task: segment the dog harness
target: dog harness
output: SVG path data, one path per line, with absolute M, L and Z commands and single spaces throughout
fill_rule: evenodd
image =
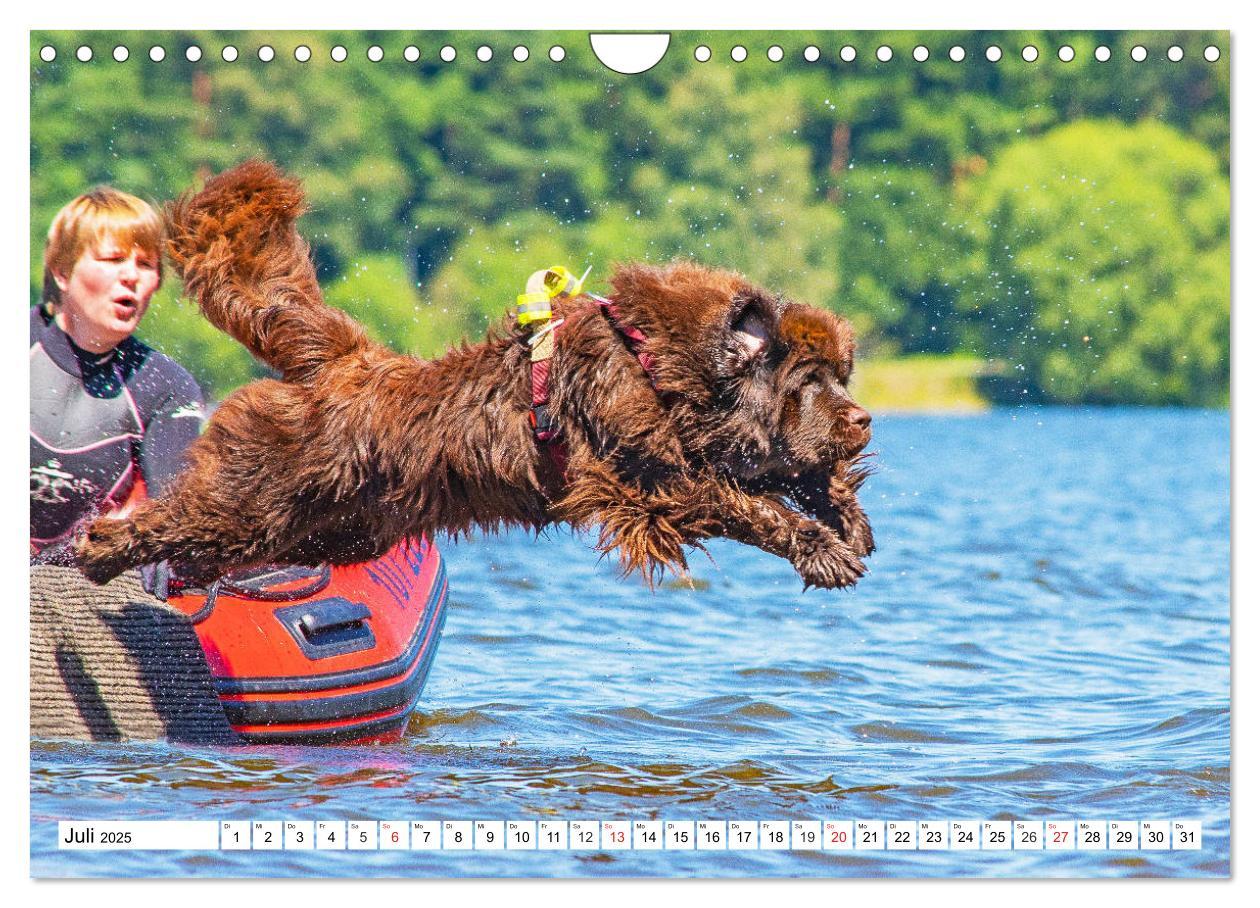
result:
M 531 400 L 530 423 L 537 441 L 548 453 L 562 480 L 566 477 L 568 450 L 549 408 L 549 374 L 556 333 L 565 320 L 553 318 L 553 301 L 575 298 L 582 294 L 582 287 L 590 268 L 579 279 L 561 265 L 533 273 L 527 283 L 526 292 L 517 297 L 517 319 L 519 324 L 532 332 L 528 342 L 531 348 Z M 624 322 L 615 302 L 595 294 L 586 293 L 624 339 L 656 389 L 653 357 L 644 349 L 648 338 L 640 329 Z

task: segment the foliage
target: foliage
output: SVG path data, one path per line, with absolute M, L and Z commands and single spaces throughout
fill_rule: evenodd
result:
M 591 272 L 600 287 L 617 261 L 689 258 L 738 270 L 793 297 L 829 307 L 852 318 L 868 354 L 963 353 L 1015 369 L 1023 391 L 1046 400 L 1221 404 L 1228 395 L 1228 36 L 1222 33 L 898 32 L 840 38 L 832 33 L 676 33 L 666 58 L 641 76 L 621 76 L 601 66 L 581 33 L 230 33 L 138 32 L 32 33 L 31 158 L 31 296 L 38 297 L 44 232 L 57 208 L 99 181 L 160 201 L 253 154 L 270 158 L 304 179 L 313 206 L 303 222 L 330 302 L 354 313 L 376 337 L 396 348 L 431 356 L 462 337 L 478 336 L 510 306 L 529 272 L 556 262 Z M 239 347 L 204 323 L 171 280 L 144 323 L 144 337 L 188 365 L 216 397 L 261 371 Z M 1226 51 L 1216 65 L 1201 59 L 1208 42 Z M 1134 63 L 1124 50 L 1141 42 L 1151 59 Z M 56 62 L 42 63 L 36 51 L 47 43 L 59 49 Z M 1179 64 L 1161 58 L 1171 43 L 1187 49 Z M 1109 64 L 1091 59 L 1098 43 L 1115 50 Z M 1035 64 L 1018 56 L 1025 43 L 1042 48 Z M 96 52 L 90 64 L 73 59 L 83 42 Z M 846 39 L 859 49 L 851 63 L 837 53 Z M 1070 64 L 1053 55 L 1064 43 L 1077 49 Z M 707 64 L 691 58 L 699 43 L 713 51 Z M 1006 52 L 997 64 L 983 57 L 990 43 Z M 126 63 L 109 58 L 120 43 L 132 49 Z M 968 51 L 961 65 L 946 56 L 955 43 Z M 547 59 L 552 44 L 567 48 L 562 64 Z M 277 59 L 263 64 L 255 51 L 266 42 Z M 893 48 L 891 63 L 874 59 L 880 43 Z M 765 58 L 771 42 L 785 50 L 781 63 Z M 292 59 L 301 44 L 313 48 L 309 63 Z M 736 44 L 749 48 L 745 63 L 730 61 Z M 147 58 L 155 43 L 168 52 L 161 64 Z M 437 55 L 447 43 L 459 53 L 452 64 Z M 911 58 L 919 43 L 932 49 L 927 62 Z M 342 64 L 328 54 L 339 43 L 350 52 Z M 810 43 L 822 51 L 815 63 L 800 54 Z M 415 43 L 420 60 L 406 62 L 402 48 Z M 527 62 L 512 59 L 516 44 L 530 48 Z M 220 53 L 229 43 L 241 53 L 231 64 Z M 480 44 L 495 50 L 491 61 L 476 59 Z M 194 44 L 206 51 L 195 63 L 184 54 Z M 384 51 L 380 63 L 365 57 L 370 44 Z M 1088 183 L 1054 182 L 1067 172 Z
M 1026 373 L 1028 385 L 1048 398 L 1063 401 L 1219 404 L 1228 385 L 1229 333 L 1228 290 L 1229 190 L 1207 148 L 1164 125 L 1148 121 L 1132 127 L 1109 122 L 1080 121 L 1004 150 L 984 177 L 968 187 L 965 198 L 981 251 L 959 309 L 970 317 L 965 345 L 974 352 L 1004 357 Z

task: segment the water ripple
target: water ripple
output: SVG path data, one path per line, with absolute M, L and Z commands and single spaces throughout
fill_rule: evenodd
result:
M 719 539 L 693 560 L 689 578 L 650 591 L 592 553 L 590 535 L 519 533 L 446 545 L 452 606 L 429 683 L 401 743 L 387 746 L 218 748 L 32 740 L 31 754 L 32 868 L 37 872 L 312 875 L 570 875 L 1222 876 L 1229 867 L 1231 771 L 1228 414 L 1187 411 L 1026 409 L 946 419 L 909 416 L 876 419 L 881 469 L 862 492 L 881 546 L 856 592 L 801 591 L 791 567 L 763 552 Z M 952 854 L 948 852 L 647 854 L 535 853 L 525 862 L 501 855 L 381 854 L 329 856 L 294 852 L 205 856 L 70 855 L 55 848 L 55 817 L 193 817 L 229 818 L 884 818 L 1186 817 L 1204 820 L 1203 852 Z M 1162 443 L 1166 437 L 1194 437 L 1195 469 L 1186 469 L 1186 451 Z

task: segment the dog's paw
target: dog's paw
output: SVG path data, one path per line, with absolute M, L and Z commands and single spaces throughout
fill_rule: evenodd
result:
M 865 479 L 868 471 L 848 466 L 832 478 L 828 494 L 831 505 L 834 510 L 834 518 L 827 522 L 841 534 L 844 541 L 859 557 L 865 558 L 875 551 L 875 544 L 869 520 L 856 495 L 856 490 Z
M 862 508 L 856 506 L 841 516 L 844 529 L 844 540 L 849 547 L 859 558 L 865 558 L 874 552 L 876 548 L 872 530 L 866 514 Z
M 844 543 L 834 531 L 821 525 L 798 533 L 791 562 L 807 588 L 812 587 L 835 589 L 853 586 L 866 572 L 866 567 L 852 548 Z
M 79 569 L 88 579 L 97 584 L 105 584 L 135 565 L 132 555 L 133 537 L 130 521 L 104 518 L 92 522 L 83 534 L 76 539 L 73 545 L 74 560 Z

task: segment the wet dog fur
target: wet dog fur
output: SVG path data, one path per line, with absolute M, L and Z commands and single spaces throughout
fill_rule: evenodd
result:
M 306 203 L 299 183 L 268 163 L 250 160 L 167 206 L 169 257 L 205 316 L 280 375 L 253 382 L 224 399 L 187 455 L 188 466 L 164 497 L 141 504 L 126 518 L 99 517 L 75 543 L 78 566 L 95 582 L 105 582 L 131 567 L 169 559 L 189 574 L 207 579 L 235 568 L 270 563 L 352 563 L 378 557 L 407 535 L 459 534 L 521 526 L 538 531 L 558 522 L 598 530 L 598 548 L 651 581 L 686 567 L 685 549 L 721 535 L 787 558 L 808 587 L 840 588 L 856 583 L 875 544 L 856 493 L 867 473 L 860 453 L 870 439 L 869 416 L 848 394 L 854 344 L 849 324 L 827 311 L 795 303 L 753 286 L 738 274 L 681 262 L 662 267 L 635 264 L 618 267 L 609 281 L 620 319 L 645 331 L 656 387 L 607 314 L 584 296 L 559 302 L 549 406 L 570 455 L 562 476 L 532 432 L 528 334 L 510 316 L 482 342 L 464 345 L 431 362 L 399 354 L 372 340 L 350 316 L 323 303 L 308 248 L 294 226 Z

